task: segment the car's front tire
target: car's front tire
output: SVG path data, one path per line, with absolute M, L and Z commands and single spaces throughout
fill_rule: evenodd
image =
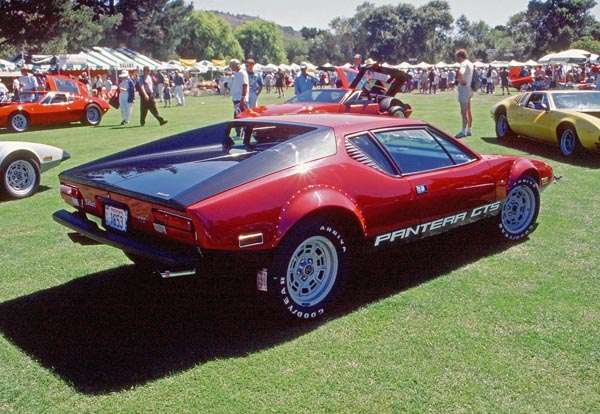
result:
M 85 109 L 83 121 L 86 125 L 95 126 L 101 123 L 102 116 L 102 111 L 100 107 L 96 104 L 89 104 Z
M 508 122 L 506 111 L 507 110 L 501 109 L 498 113 L 496 117 L 496 123 L 495 127 L 496 133 L 497 138 L 501 140 L 511 138 L 515 135 Z
M 271 293 L 277 307 L 296 319 L 317 319 L 329 312 L 335 298 L 341 290 L 348 272 L 348 245 L 343 231 L 333 222 L 318 219 L 299 223 L 284 239 L 278 249 L 268 275 L 268 289 Z
M 559 135 L 559 146 L 562 154 L 568 157 L 573 155 L 579 151 L 581 147 L 577 133 L 573 126 L 567 126 L 560 129 Z
M 6 160 L 0 169 L 1 181 L 0 185 L 3 191 L 11 198 L 23 198 L 28 197 L 35 193 L 38 189 L 40 184 L 40 168 L 35 160 L 27 157 L 11 157 Z
M 15 112 L 10 116 L 9 121 L 9 127 L 12 131 L 17 132 L 25 132 L 29 127 L 29 119 L 27 115 L 23 112 Z
M 499 215 L 499 228 L 502 236 L 507 239 L 514 241 L 520 240 L 526 237 L 535 229 L 535 225 L 539 211 L 540 203 L 539 189 L 537 184 L 531 177 L 525 176 L 517 180 L 510 190 L 505 200 L 501 211 Z

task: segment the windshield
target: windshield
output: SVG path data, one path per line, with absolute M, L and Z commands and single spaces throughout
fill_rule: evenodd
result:
M 576 93 L 572 92 L 556 93 L 552 95 L 556 109 L 570 109 L 580 111 L 600 111 L 600 92 L 590 91 L 591 92 Z
M 346 93 L 346 90 L 324 89 L 315 89 L 311 90 L 308 90 L 288 100 L 286 103 L 318 103 L 316 102 L 325 103 L 339 103 L 343 97 Z

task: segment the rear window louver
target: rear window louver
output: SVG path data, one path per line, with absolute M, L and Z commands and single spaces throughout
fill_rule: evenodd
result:
M 353 159 L 363 164 L 379 171 L 384 172 L 382 168 L 381 168 L 374 162 L 359 148 L 354 145 L 349 141 L 345 139 L 345 145 L 348 156 Z

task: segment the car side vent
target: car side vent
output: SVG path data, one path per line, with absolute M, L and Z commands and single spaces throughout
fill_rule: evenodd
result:
M 351 158 L 363 164 L 382 172 L 384 172 L 382 168 L 381 168 L 375 163 L 359 148 L 351 143 L 350 141 L 346 140 L 345 145 L 347 153 Z

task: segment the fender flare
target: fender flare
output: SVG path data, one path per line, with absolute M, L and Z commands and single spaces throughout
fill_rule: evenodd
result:
M 529 176 L 534 179 L 540 189 L 542 187 L 541 180 L 538 171 L 535 167 L 533 163 L 528 159 L 520 159 L 515 162 L 511 168 L 509 176 L 509 181 L 507 186 L 507 190 L 510 190 L 518 179 L 523 176 Z
M 360 228 L 361 234 L 366 236 L 366 225 L 365 220 L 355 201 L 351 196 L 340 189 L 329 185 L 311 185 L 297 192 L 284 206 L 280 214 L 276 234 L 277 243 L 287 234 L 290 229 L 306 217 L 321 214 L 326 218 L 333 216 L 338 217 L 341 215 L 352 218 Z

